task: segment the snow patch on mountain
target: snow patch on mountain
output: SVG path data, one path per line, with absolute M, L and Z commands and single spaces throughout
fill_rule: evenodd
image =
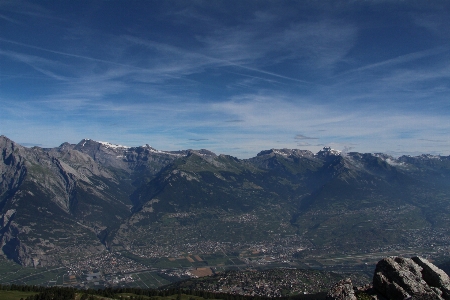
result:
M 277 154 L 285 156 L 289 156 L 289 154 L 284 152 L 279 151 L 275 149 L 273 149 L 273 152 Z
M 166 151 L 157 150 L 149 146 L 148 148 L 150 152 L 159 154 L 163 154 L 175 156 L 185 156 L 187 155 L 177 154 L 179 153 L 174 153 Z
M 391 158 L 388 158 L 384 160 L 390 165 L 393 166 L 402 166 L 406 164 L 404 162 L 400 162 L 396 160 Z
M 128 149 L 131 147 L 120 145 L 114 144 L 107 142 L 99 141 L 97 142 L 103 145 L 108 148 L 119 149 Z
M 387 163 L 392 166 L 405 166 L 405 163 L 394 158 L 388 155 L 381 153 L 376 153 L 372 155 L 381 159 Z
M 340 156 L 342 152 L 339 150 L 332 149 L 331 147 L 323 147 L 323 149 L 319 151 L 316 155 L 327 155 Z
M 84 139 L 83 144 L 80 146 L 84 147 L 87 141 L 91 140 L 89 139 Z

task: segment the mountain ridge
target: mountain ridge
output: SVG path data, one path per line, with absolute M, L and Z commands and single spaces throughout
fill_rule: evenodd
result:
M 26 148 L 1 135 L 2 158 L 0 162 L 0 206 L 3 225 L 0 231 L 2 252 L 6 257 L 24 265 L 57 265 L 73 255 L 75 260 L 101 251 L 124 252 L 143 257 L 167 257 L 208 248 L 211 244 L 219 245 L 211 251 L 243 253 L 259 242 L 284 241 L 291 256 L 300 245 L 321 252 L 320 247 L 340 252 L 355 247 L 369 252 L 382 242 L 392 246 L 402 242 L 405 246 L 417 245 L 408 230 L 427 230 L 441 232 L 450 222 L 446 216 L 450 211 L 450 157 L 428 155 L 395 157 L 378 153 L 342 153 L 327 147 L 315 154 L 307 150 L 291 149 L 273 149 L 260 151 L 255 157 L 244 159 L 222 154 L 218 155 L 206 149 L 195 150 L 161 151 L 148 146 L 128 147 L 85 139 L 76 144 L 63 143 L 55 148 Z M 446 238 L 423 236 L 419 233 L 422 239 L 445 244 Z M 342 239 L 346 240 L 346 246 L 339 245 Z

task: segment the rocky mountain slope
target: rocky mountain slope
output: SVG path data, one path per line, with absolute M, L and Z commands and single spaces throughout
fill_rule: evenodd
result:
M 317 153 L 293 149 L 275 149 L 263 151 L 253 158 L 242 160 L 226 155 L 218 155 L 206 150 L 160 151 L 148 146 L 128 147 L 85 139 L 76 145 L 67 143 L 53 149 L 25 148 L 1 135 L 0 140 L 0 169 L 1 249 L 5 256 L 25 265 L 54 265 L 66 260 L 80 259 L 107 249 L 141 257 L 175 257 L 181 253 L 220 252 L 250 250 L 256 243 L 275 242 L 288 248 L 321 249 L 329 253 L 357 249 L 367 250 L 384 245 L 416 246 L 420 243 L 447 244 L 446 229 L 449 225 L 450 199 L 450 157 L 424 155 L 417 157 L 404 156 L 397 159 L 383 154 L 342 153 L 326 148 Z

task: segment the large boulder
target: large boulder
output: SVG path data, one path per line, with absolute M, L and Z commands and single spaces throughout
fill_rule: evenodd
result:
M 408 258 L 396 257 L 389 257 L 381 260 L 376 266 L 375 273 L 373 279 L 373 288 L 384 297 L 388 299 L 434 299 L 438 300 L 443 299 L 450 299 L 450 279 L 445 273 L 427 260 L 419 257 Z
M 412 260 L 419 265 L 422 269 L 422 276 L 429 286 L 437 288 L 442 292 L 442 297 L 445 299 L 450 299 L 450 279 L 448 275 L 442 270 L 437 267 L 424 258 L 418 257 L 413 257 Z

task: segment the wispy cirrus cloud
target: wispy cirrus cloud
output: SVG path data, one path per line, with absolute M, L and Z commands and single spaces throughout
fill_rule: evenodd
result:
M 450 130 L 450 125 L 444 121 L 443 117 L 421 116 L 418 123 L 418 115 L 399 115 L 393 111 L 390 115 L 380 111 L 368 115 L 363 112 L 354 112 L 351 116 L 345 111 L 340 111 L 321 105 L 304 109 L 291 104 L 288 95 L 254 96 L 257 102 L 249 101 L 252 95 L 246 95 L 247 103 L 233 101 L 217 104 L 192 103 L 181 108 L 174 104 L 129 103 L 121 105 L 103 102 L 98 104 L 90 101 L 76 103 L 80 107 L 74 108 L 70 102 L 60 102 L 59 105 L 76 110 L 67 112 L 70 117 L 58 124 L 71 128 L 81 127 L 92 128 L 97 140 L 100 136 L 116 142 L 117 126 L 112 129 L 100 125 L 97 120 L 105 118 L 117 123 L 122 132 L 127 132 L 129 141 L 135 140 L 137 144 L 147 142 L 166 150 L 176 150 L 178 141 L 181 136 L 186 136 L 186 132 L 197 132 L 196 128 L 208 128 L 202 134 L 201 138 L 194 136 L 188 137 L 188 141 L 195 142 L 197 146 L 188 143 L 182 144 L 189 148 L 205 147 L 202 142 L 208 142 L 208 149 L 221 153 L 227 153 L 223 145 L 236 144 L 242 145 L 242 152 L 233 152 L 240 157 L 249 157 L 263 149 L 284 147 L 289 148 L 304 148 L 315 151 L 328 144 L 345 146 L 345 140 L 357 142 L 357 150 L 364 152 L 376 151 L 381 152 L 391 149 L 400 141 L 406 145 L 416 143 L 418 139 L 439 140 L 437 132 Z M 35 119 L 31 113 L 56 121 L 54 113 L 41 103 L 30 102 L 26 104 L 17 105 L 4 112 L 9 115 L 21 116 L 23 121 Z M 246 122 L 226 122 L 237 115 Z M 170 147 L 154 142 L 162 136 Z M 38 134 L 33 127 L 40 131 L 40 126 L 30 126 L 30 134 Z M 378 146 L 375 150 L 371 144 L 373 139 L 379 140 Z M 237 125 L 239 129 L 230 131 L 227 127 L 234 128 Z M 406 136 L 402 132 L 406 130 L 411 133 Z M 303 134 L 295 133 L 302 128 Z M 2 118 L 5 123 L 10 117 Z M 82 110 L 80 118 L 76 116 Z M 203 115 L 200 120 L 196 115 Z M 320 143 L 312 143 L 308 141 L 317 141 Z M 425 146 L 429 142 L 423 140 Z M 21 110 L 27 114 L 21 115 Z M 320 138 L 315 134 L 320 133 Z
M 286 5 L 265 0 L 245 3 L 204 2 L 191 4 L 177 3 L 136 3 L 133 10 L 126 4 L 116 3 L 120 10 L 110 7 L 120 19 L 103 14 L 107 4 L 99 2 L 94 5 L 82 2 L 80 10 L 74 11 L 62 4 L 6 1 L 0 3 L 0 21 L 7 25 L 0 35 L 0 61 L 7 71 L 1 74 L 1 96 L 0 129 L 17 134 L 20 124 L 25 124 L 30 140 L 42 130 L 68 131 L 67 138 L 90 137 L 128 145 L 148 143 L 165 150 L 201 147 L 224 153 L 228 150 L 242 157 L 251 156 L 263 149 L 304 147 L 313 151 L 324 145 L 348 147 L 367 152 L 404 149 L 411 147 L 428 150 L 434 140 L 442 150 L 448 145 L 448 113 L 449 45 L 445 33 L 439 34 L 439 26 L 449 27 L 442 9 L 419 10 L 420 2 L 413 5 L 391 4 L 401 9 L 405 28 L 398 28 L 396 12 L 376 13 L 386 7 L 382 2 L 336 4 L 330 1 Z M 64 141 L 64 134 L 57 133 L 47 139 L 60 137 Z M 362 15 L 369 7 L 373 14 Z
M 248 59 L 254 60 L 253 54 L 249 52 L 247 57 L 233 56 L 232 51 L 239 51 L 243 56 L 242 52 L 235 49 L 228 53 L 218 53 L 214 50 L 214 46 L 210 45 L 206 49 L 202 48 L 195 52 L 185 50 L 165 44 L 158 43 L 133 37 L 127 36 L 126 39 L 135 43 L 147 46 L 160 52 L 165 54 L 158 58 L 158 63 L 150 68 L 159 74 L 177 74 L 177 76 L 204 72 L 208 68 L 233 67 L 277 78 L 304 83 L 310 83 L 296 78 L 286 76 L 247 65 L 244 63 L 249 63 Z M 226 45 L 227 48 L 240 47 L 236 45 Z M 163 62 L 165 57 L 169 62 Z M 172 53 L 168 57 L 167 53 Z M 174 56 L 176 57 L 174 61 Z
M 0 19 L 2 19 L 8 22 L 19 25 L 24 24 L 14 19 L 3 14 L 0 14 Z
M 393 58 L 360 67 L 340 73 L 332 77 L 338 77 L 353 73 L 356 73 L 371 70 L 382 68 L 388 68 L 420 59 L 450 51 L 450 46 L 441 46 L 434 48 L 410 53 Z
M 28 17 L 38 18 L 49 19 L 66 22 L 66 19 L 60 17 L 54 14 L 53 11 L 45 8 L 41 5 L 32 2 L 20 0 L 5 0 L 0 3 L 0 11 L 3 11 L 5 13 L 12 13 L 18 15 L 22 15 Z
M 315 140 L 319 138 L 313 137 L 309 137 L 301 134 L 297 134 L 294 138 L 298 140 Z

